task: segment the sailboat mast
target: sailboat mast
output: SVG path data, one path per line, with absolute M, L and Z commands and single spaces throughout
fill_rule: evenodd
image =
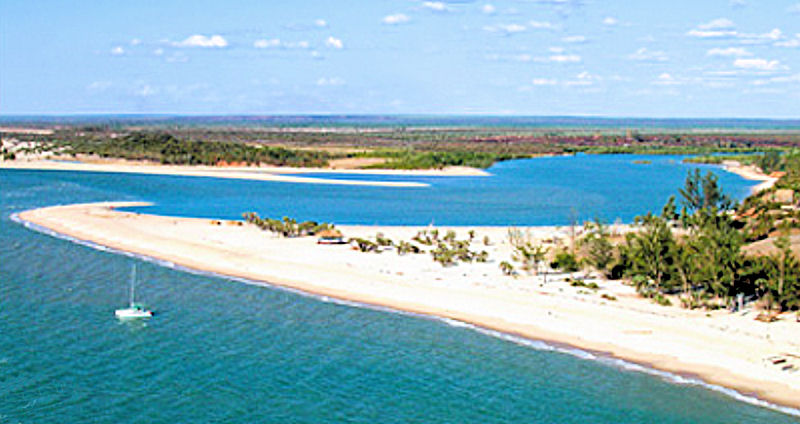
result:
M 135 301 L 135 286 L 136 272 L 136 268 L 135 264 L 132 268 L 131 276 L 130 297 L 130 305 L 133 306 Z

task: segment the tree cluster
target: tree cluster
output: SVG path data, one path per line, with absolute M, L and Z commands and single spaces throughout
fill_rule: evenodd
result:
M 310 221 L 298 222 L 295 218 L 283 217 L 282 219 L 262 218 L 255 212 L 248 212 L 243 214 L 245 221 L 256 226 L 261 229 L 267 231 L 289 238 L 313 235 L 324 230 L 329 230 L 334 228 L 333 224 L 325 223 L 319 223 L 315 221 Z
M 225 142 L 184 140 L 165 132 L 135 132 L 118 138 L 90 139 L 78 139 L 71 142 L 69 154 L 92 154 L 104 157 L 110 157 L 134 160 L 149 160 L 164 164 L 187 165 L 217 165 L 224 162 L 228 163 L 265 164 L 283 166 L 318 167 L 326 165 L 330 155 L 321 151 L 297 150 L 261 145 L 248 144 L 239 142 Z
M 746 242 L 746 232 L 731 212 L 732 202 L 723 193 L 712 173 L 702 175 L 697 171 L 688 175 L 685 186 L 680 192 L 683 211 L 677 214 L 674 199 L 670 199 L 660 215 L 649 214 L 635 218 L 640 230 L 626 234 L 625 241 L 616 247 L 612 246 L 600 222 L 591 225 L 587 236 L 582 239 L 584 264 L 608 273 L 611 277 L 628 277 L 642 295 L 662 304 L 671 304 L 667 296 L 677 296 L 684 307 L 691 308 L 702 307 L 712 309 L 726 307 L 733 308 L 740 300 L 760 302 L 768 310 L 784 311 L 800 309 L 800 263 L 790 248 L 787 225 L 783 236 L 776 238 L 777 253 L 759 256 L 746 254 L 742 249 Z

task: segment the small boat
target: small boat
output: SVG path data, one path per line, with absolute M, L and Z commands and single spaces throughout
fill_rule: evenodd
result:
M 141 304 L 135 303 L 135 292 L 136 270 L 135 265 L 132 269 L 131 278 L 130 297 L 129 308 L 117 309 L 115 312 L 115 316 L 120 319 L 134 319 L 149 318 L 153 316 L 153 312 L 147 309 Z

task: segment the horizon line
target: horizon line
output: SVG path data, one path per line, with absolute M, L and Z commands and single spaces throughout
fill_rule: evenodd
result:
M 595 120 L 637 120 L 682 121 L 692 120 L 703 121 L 761 121 L 794 122 L 800 123 L 800 117 L 732 117 L 728 116 L 708 117 L 677 116 L 673 117 L 649 116 L 594 115 L 590 114 L 570 114 L 548 115 L 521 114 L 479 113 L 312 113 L 230 113 L 212 114 L 202 113 L 138 112 L 77 112 L 75 113 L 0 113 L 0 119 L 17 118 L 95 118 L 109 117 L 158 118 L 355 118 L 386 117 L 409 118 L 459 118 L 468 119 L 472 118 L 509 119 L 572 119 Z

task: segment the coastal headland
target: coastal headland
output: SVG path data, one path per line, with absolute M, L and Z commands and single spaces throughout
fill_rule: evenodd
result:
M 491 259 L 486 263 L 466 263 L 442 268 L 427 255 L 399 255 L 392 251 L 365 254 L 346 245 L 319 245 L 313 237 L 281 238 L 241 222 L 159 216 L 121 211 L 116 208 L 144 205 L 122 202 L 58 206 L 20 212 L 19 219 L 71 237 L 196 269 L 355 302 L 456 320 L 509 334 L 559 343 L 606 354 L 657 369 L 690 376 L 787 407 L 800 408 L 800 372 L 784 367 L 800 360 L 800 323 L 787 319 L 772 323 L 755 321 L 756 312 L 702 311 L 660 306 L 638 296 L 633 288 L 616 281 L 592 280 L 600 287 L 594 291 L 568 284 L 569 274 L 506 276 L 497 265 L 511 253 L 507 227 L 474 227 L 448 228 L 463 234 L 474 229 L 476 240 L 491 239 L 485 247 Z M 384 237 L 407 239 L 426 227 L 391 227 L 339 226 L 347 237 L 371 237 L 380 232 Z M 566 237 L 564 228 L 532 227 L 523 229 L 536 239 Z

